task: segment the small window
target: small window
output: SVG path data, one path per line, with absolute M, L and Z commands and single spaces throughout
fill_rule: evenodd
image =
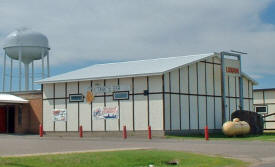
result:
M 267 113 L 267 106 L 256 106 L 255 109 L 257 113 Z
M 22 108 L 20 105 L 18 108 L 18 126 L 22 126 Z
M 127 91 L 122 91 L 118 92 L 113 92 L 113 99 L 116 100 L 128 100 L 129 98 L 129 92 Z

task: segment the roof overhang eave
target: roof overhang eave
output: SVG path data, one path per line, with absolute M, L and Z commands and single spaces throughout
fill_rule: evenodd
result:
M 138 74 L 128 75 L 112 76 L 104 77 L 88 78 L 75 79 L 63 80 L 58 80 L 52 81 L 54 80 L 45 81 L 41 80 L 39 81 L 35 81 L 36 84 L 43 84 L 60 83 L 73 82 L 86 81 L 90 81 L 109 79 L 121 78 L 138 77 L 151 76 L 162 75 L 165 73 L 163 72 L 158 72 L 156 73 L 150 73 Z
M 19 101 L 5 100 L 0 100 L 0 105 L 2 103 L 15 104 L 26 104 L 30 102 L 28 100 L 24 101 Z

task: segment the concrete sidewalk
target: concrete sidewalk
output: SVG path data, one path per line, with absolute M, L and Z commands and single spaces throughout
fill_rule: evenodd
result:
M 210 140 L 208 141 L 202 140 L 190 140 L 172 139 L 154 138 L 151 140 L 144 138 L 140 138 L 130 137 L 125 140 L 121 138 L 115 137 L 82 138 L 82 139 L 75 137 L 47 137 L 39 138 L 39 136 L 31 135 L 24 136 L 12 135 L 0 135 L 0 156 L 10 156 L 26 154 L 38 154 L 67 152 L 100 150 L 103 149 L 109 149 L 113 150 L 118 149 L 128 149 L 149 148 L 153 149 L 176 150 L 211 155 L 215 155 L 239 159 L 246 161 L 252 162 L 254 166 L 263 166 L 263 164 L 275 164 L 275 142 L 251 141 Z M 269 167 L 268 165 L 264 167 Z

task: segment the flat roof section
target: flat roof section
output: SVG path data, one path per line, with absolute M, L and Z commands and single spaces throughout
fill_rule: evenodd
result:
M 29 103 L 29 101 L 22 98 L 14 95 L 1 93 L 0 96 L 0 103 L 7 103 L 18 104 L 18 103 L 20 104 Z

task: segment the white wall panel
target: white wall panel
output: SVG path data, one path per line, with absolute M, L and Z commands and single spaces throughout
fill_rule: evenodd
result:
M 215 86 L 215 94 L 218 96 L 222 95 L 221 94 L 221 74 L 220 65 L 214 65 L 214 72 Z
M 242 100 L 244 101 L 244 110 L 248 110 L 249 112 L 249 100 L 247 99 Z
M 93 88 L 98 86 L 102 86 L 100 87 L 104 86 L 104 80 L 96 80 L 92 82 L 92 86 Z M 98 94 L 94 94 L 97 95 L 104 95 L 104 93 L 96 93 Z
M 254 99 L 254 104 L 263 104 L 264 103 L 263 96 L 263 91 L 254 91 L 254 95 L 253 93 Z
M 80 105 L 79 108 L 80 112 L 79 110 L 80 123 L 79 121 L 80 125 L 84 126 L 83 127 L 83 131 L 91 131 L 91 123 L 92 115 L 91 108 L 91 104 L 89 104 L 85 102 L 80 102 L 79 105 Z
M 208 95 L 212 95 L 214 94 L 214 90 L 213 83 L 214 85 L 213 80 L 213 64 L 206 64 L 207 82 L 206 80 L 207 89 L 207 93 Z
M 199 62 L 198 65 L 198 93 L 201 94 L 205 94 L 206 92 L 205 88 L 206 89 L 205 74 L 205 63 L 201 62 Z
M 189 120 L 190 122 L 189 117 L 189 102 L 188 95 L 181 95 L 181 126 L 183 130 L 189 130 Z
M 228 89 L 228 85 L 229 87 L 228 83 L 229 77 L 227 76 L 225 76 L 225 95 L 228 96 L 229 96 Z
M 239 97 L 236 102 L 237 104 L 237 110 L 241 109 L 240 108 L 240 104 Z
M 165 130 L 170 130 L 170 95 L 169 94 L 165 94 Z
M 204 61 L 212 63 L 213 61 L 213 57 L 209 57 L 211 58 L 208 58 Z
M 55 124 L 55 131 L 66 131 L 66 122 L 62 121 L 56 121 Z M 66 109 L 65 104 L 65 99 L 56 99 L 55 102 L 55 108 L 58 109 Z
M 121 131 L 123 127 L 125 124 L 128 130 L 133 130 L 133 111 L 132 96 L 131 97 L 130 95 L 129 100 L 121 100 L 120 103 L 120 127 Z M 136 112 L 138 113 L 139 111 L 135 111 L 136 114 Z M 135 98 L 137 97 L 139 96 L 135 96 Z
M 221 99 L 220 97 L 216 97 L 215 100 L 215 117 L 216 123 L 215 121 L 216 125 L 216 129 L 221 129 L 222 127 L 222 110 Z
M 181 73 L 181 78 L 180 76 L 181 82 L 180 80 L 181 86 L 180 85 L 181 90 L 181 93 L 188 93 L 188 79 L 189 81 L 188 76 L 188 67 L 186 66 L 184 67 L 182 67 L 181 70 L 180 75 Z
M 135 111 L 135 130 L 143 130 L 148 128 L 148 119 L 147 102 L 147 96 L 142 95 L 139 95 L 135 96 L 135 103 L 134 107 Z
M 46 98 L 53 98 L 54 94 L 53 96 L 53 84 L 43 84 L 43 96 L 44 100 Z
M 239 97 L 240 90 L 239 89 L 239 77 L 234 78 L 237 80 L 235 80 L 236 82 L 236 96 Z
M 149 79 L 149 92 L 162 92 L 162 76 L 150 76 Z
M 235 110 L 236 112 L 236 100 L 231 98 L 230 101 L 230 115 L 229 119 L 231 120 L 231 115 Z
M 76 103 L 69 103 L 69 100 L 67 100 L 67 104 L 68 102 L 67 107 L 67 130 L 70 131 L 78 131 L 78 104 Z
M 178 93 L 179 93 L 179 75 L 178 70 L 177 70 L 170 72 L 171 77 L 170 75 L 171 85 L 171 92 Z
M 198 102 L 199 106 L 199 129 L 204 129 L 204 128 L 206 125 L 206 97 L 200 96 L 199 99 L 199 104 Z
M 218 57 L 214 57 L 214 63 L 222 64 L 221 63 L 221 59 Z
M 117 131 L 119 130 L 118 123 L 119 120 L 117 119 L 107 119 L 106 122 L 106 131 Z M 106 97 L 106 107 L 118 107 L 118 102 L 117 100 L 113 100 L 113 98 L 111 95 L 110 97 Z M 122 100 L 125 101 L 130 101 L 128 100 Z M 129 127 L 128 125 L 127 127 Z
M 198 109 L 197 96 L 190 96 L 190 123 L 191 127 L 189 128 L 194 129 L 198 129 Z
M 173 119 L 171 119 L 172 130 L 180 130 L 180 120 L 179 105 L 179 95 L 176 95 L 172 94 L 171 97 L 171 118 Z
M 268 109 L 266 110 L 268 110 L 268 114 L 270 114 L 275 113 L 275 104 L 269 104 L 267 105 Z M 275 115 L 272 115 L 274 116 L 266 117 L 266 120 L 275 120 Z M 275 127 L 274 126 L 274 128 L 275 128 Z
M 65 83 L 56 83 L 55 86 L 55 97 L 58 98 L 64 98 L 65 96 Z
M 129 94 L 130 93 L 131 95 L 132 91 L 132 78 L 123 78 L 119 79 L 120 86 L 121 85 L 126 85 L 130 86 Z
M 91 104 L 88 104 L 86 101 L 86 97 L 84 101 L 85 102 L 80 102 L 79 105 L 79 114 L 80 120 L 79 124 L 83 126 L 83 130 L 86 131 L 91 131 L 91 118 L 92 120 Z M 87 91 L 92 89 L 90 88 L 91 84 L 91 81 L 81 81 L 83 82 L 79 82 L 79 93 L 83 95 L 84 96 L 86 96 Z
M 93 131 L 104 131 L 104 121 L 103 119 L 99 120 L 94 120 L 93 118 L 92 123 Z M 93 110 L 99 107 L 104 107 L 104 97 L 96 97 L 93 102 L 92 104 Z
M 266 103 L 274 103 L 275 101 L 275 91 L 264 91 L 265 104 Z
M 229 79 L 229 94 L 231 97 L 235 97 L 235 77 L 230 76 Z
M 53 131 L 53 113 L 52 115 L 53 107 L 53 100 L 43 100 L 43 125 L 44 131 Z
M 87 92 L 87 91 L 91 90 L 91 86 L 90 88 L 91 84 L 91 81 L 81 81 L 83 82 L 79 82 L 79 93 L 83 95 L 84 96 L 86 96 Z M 83 101 L 86 102 L 86 99 Z
M 164 95 L 165 99 L 165 130 L 170 130 L 170 95 L 168 94 L 166 94 Z M 164 78 L 164 86 L 165 92 L 169 92 L 170 91 L 169 88 L 170 90 L 169 86 L 170 88 L 169 77 L 169 73 L 165 73 Z
M 152 130 L 163 130 L 163 107 L 162 94 L 153 94 L 155 95 L 150 95 L 149 98 L 150 106 L 149 104 L 150 123 Z
M 226 107 L 225 114 L 225 120 L 228 121 L 229 119 L 229 98 L 226 98 L 226 104 L 225 102 Z
M 189 71 L 190 87 L 190 93 L 193 94 L 197 94 L 197 75 L 196 64 L 193 64 L 189 66 Z
M 214 119 L 214 106 L 215 108 L 214 103 L 214 97 L 207 97 L 207 112 L 208 128 L 210 129 L 214 129 L 215 120 Z
M 78 83 L 76 82 L 69 82 L 71 83 L 67 83 L 67 96 L 69 96 L 71 94 L 77 94 L 78 92 Z
M 105 80 L 106 87 L 107 86 L 113 86 L 118 85 L 118 80 L 116 79 L 107 79 L 109 80 Z M 108 92 L 108 93 L 105 94 L 107 95 L 112 95 L 112 92 Z
M 143 93 L 145 89 L 146 91 L 147 89 L 147 78 L 145 77 L 136 77 L 134 81 L 134 89 L 135 93 Z
M 249 91 L 249 97 L 252 98 L 253 98 L 253 84 L 251 80 L 249 83 L 249 89 L 250 93 Z
M 243 97 L 248 97 L 248 80 L 247 79 L 243 77 Z

